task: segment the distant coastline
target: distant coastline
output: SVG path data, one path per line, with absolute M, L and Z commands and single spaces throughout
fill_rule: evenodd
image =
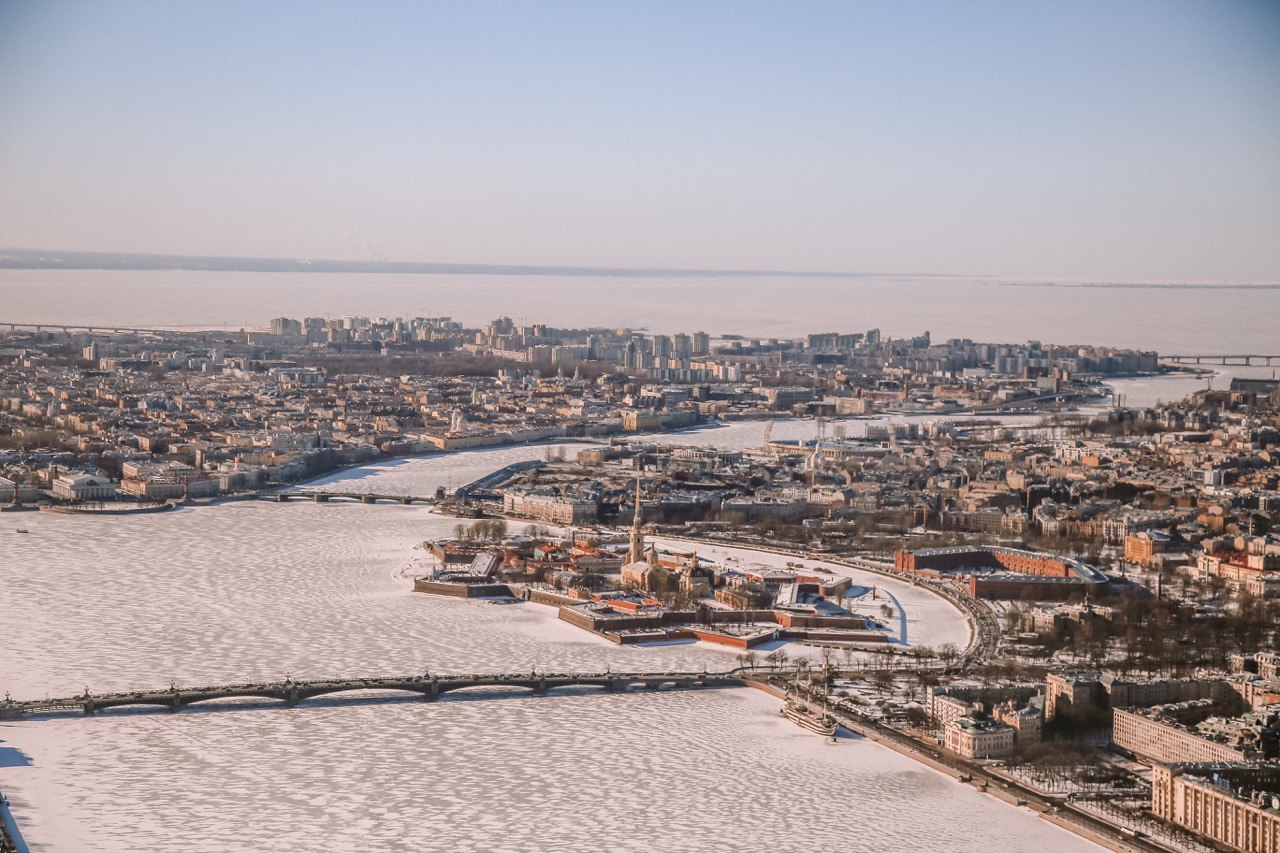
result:
M 1004 287 L 1043 287 L 1066 288 L 1195 290 L 1280 290 L 1280 282 L 1125 282 L 1023 279 L 985 274 L 954 274 L 950 273 L 724 269 L 664 267 L 595 267 L 589 266 L 410 262 L 173 255 L 159 254 L 92 252 L 0 248 L 0 269 L 27 270 L 78 270 L 300 273 L 543 276 L 615 278 L 708 278 L 885 279 L 909 278 L 917 280 L 960 281 Z
M 627 278 L 692 277 L 718 278 L 727 277 L 854 278 L 885 276 L 909 276 L 917 278 L 954 278 L 958 277 L 920 273 L 871 273 L 812 271 L 669 268 L 641 268 L 457 263 L 365 261 L 239 257 L 226 257 L 13 249 L 0 249 L 0 269 L 117 270 L 143 271 L 166 270 L 225 272 L 345 273 L 477 275 L 622 277 Z

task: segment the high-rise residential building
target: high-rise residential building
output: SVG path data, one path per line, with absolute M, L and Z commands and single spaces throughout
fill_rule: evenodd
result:
M 284 317 L 280 317 L 271 319 L 270 326 L 271 334 L 285 336 L 297 336 L 302 334 L 302 325 L 300 321 Z

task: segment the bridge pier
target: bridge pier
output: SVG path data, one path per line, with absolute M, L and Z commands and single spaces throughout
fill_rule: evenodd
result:
M 400 498 L 401 504 L 406 505 L 410 505 L 412 502 L 412 497 L 407 496 Z
M 25 713 L 81 709 L 85 716 L 91 716 L 100 710 L 129 706 L 146 706 L 155 711 L 166 710 L 175 714 L 192 703 L 253 697 L 278 701 L 285 707 L 292 707 L 314 696 L 369 689 L 418 693 L 425 702 L 436 701 L 444 692 L 471 687 L 501 688 L 508 693 L 515 689 L 526 690 L 533 695 L 547 695 L 550 690 L 564 686 L 589 686 L 615 693 L 624 692 L 634 683 L 640 689 L 657 690 L 668 684 L 675 689 L 743 684 L 735 672 L 715 674 L 687 672 L 639 673 L 539 673 L 526 671 L 518 674 L 487 674 L 439 677 L 428 673 L 406 677 L 377 676 L 366 678 L 309 680 L 215 686 L 179 689 L 174 683 L 169 689 L 139 692 L 92 695 L 87 690 L 82 694 L 59 699 L 26 702 L 0 701 L 0 718 Z
M 330 499 L 329 495 L 325 494 L 315 494 L 311 497 L 314 503 L 327 503 Z
M 360 502 L 363 504 L 376 504 L 376 497 L 372 495 L 362 495 L 360 498 Z

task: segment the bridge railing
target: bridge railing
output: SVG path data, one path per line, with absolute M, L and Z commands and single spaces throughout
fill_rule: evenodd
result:
M 459 686 L 473 684 L 478 686 L 508 683 L 518 684 L 539 681 L 564 683 L 629 680 L 650 681 L 732 680 L 740 677 L 741 669 L 722 671 L 617 672 L 609 670 L 598 672 L 545 672 L 446 674 L 383 675 L 366 677 L 341 677 L 271 681 L 199 686 L 180 686 L 173 684 L 168 688 L 111 692 L 96 694 L 88 690 L 84 693 L 62 698 L 18 701 L 7 698 L 0 702 L 0 709 L 41 710 L 82 707 L 87 704 L 179 699 L 257 693 L 286 692 L 292 690 L 304 692 L 320 688 L 336 688 L 377 690 L 407 684 Z

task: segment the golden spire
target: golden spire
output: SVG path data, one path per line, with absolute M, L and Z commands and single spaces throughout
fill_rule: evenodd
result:
M 630 544 L 628 558 L 628 563 L 633 563 L 643 561 L 644 547 L 644 538 L 640 526 L 641 517 L 640 476 L 636 477 L 635 509 L 630 537 Z

